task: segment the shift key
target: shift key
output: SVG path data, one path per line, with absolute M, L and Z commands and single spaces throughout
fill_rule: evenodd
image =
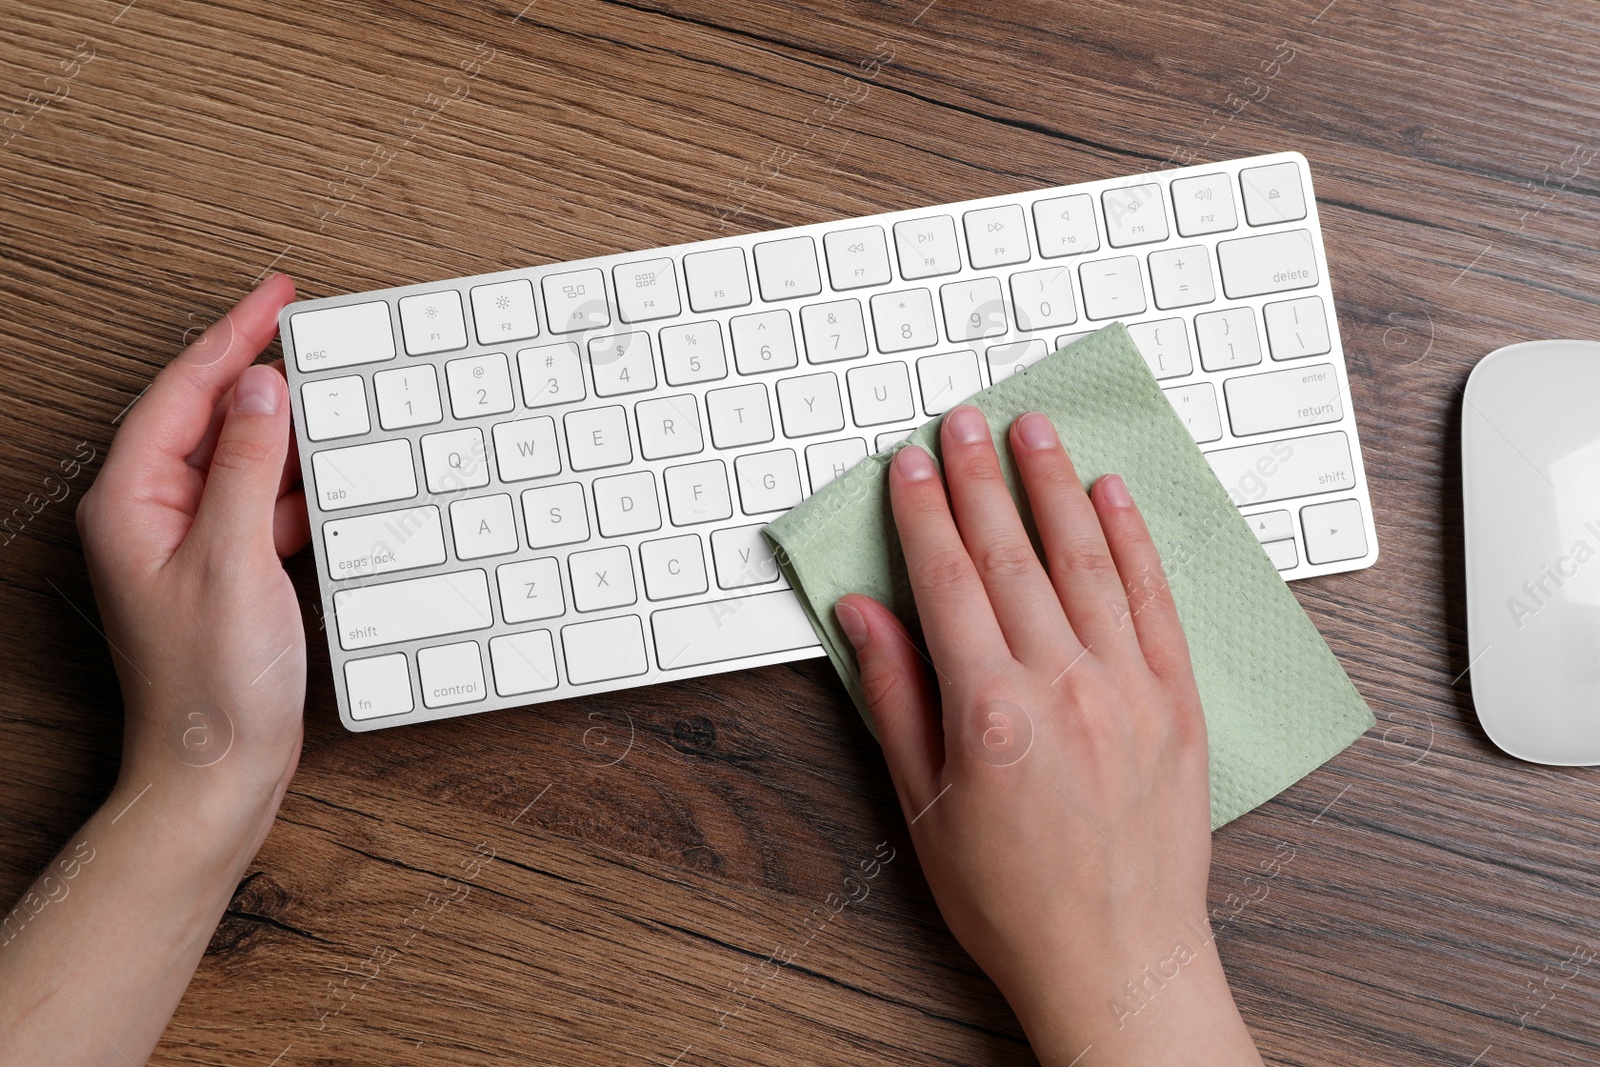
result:
M 353 650 L 398 642 L 424 639 L 489 627 L 493 622 L 486 571 L 477 569 L 336 591 L 334 595 L 335 623 L 342 649 Z
M 1338 431 L 1291 439 L 1219 450 L 1207 453 L 1206 457 L 1219 480 L 1235 504 L 1241 506 L 1335 491 L 1348 491 L 1357 484 L 1347 434 Z

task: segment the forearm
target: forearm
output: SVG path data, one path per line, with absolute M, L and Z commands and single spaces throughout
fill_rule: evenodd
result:
M 275 802 L 266 797 L 234 802 L 196 791 L 194 782 L 177 776 L 136 788 L 119 786 L 0 923 L 0 1060 L 3 1066 L 46 1063 L 120 1065 L 144 1063 L 161 1035 L 268 825 Z

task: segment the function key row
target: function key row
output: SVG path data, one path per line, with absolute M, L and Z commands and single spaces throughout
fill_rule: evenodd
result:
M 1027 212 L 1019 203 L 971 209 L 957 219 L 945 214 L 898 222 L 891 228 L 900 277 L 907 281 L 1026 263 L 1037 253 L 1046 260 L 1100 250 L 1102 217 L 1106 243 L 1115 249 L 1171 239 L 1164 184 L 1151 181 L 1103 191 L 1098 214 L 1091 193 L 1039 199 L 1031 204 L 1032 237 Z M 755 269 L 754 291 L 744 247 L 735 245 L 684 254 L 682 266 L 689 310 L 699 314 L 748 306 L 757 292 L 766 303 L 819 295 L 823 290 L 824 259 L 829 286 L 836 292 L 885 285 L 894 280 L 888 239 L 882 226 L 870 225 L 824 234 L 821 258 L 813 237 L 799 236 L 758 242 L 751 248 Z M 674 258 L 660 257 L 616 266 L 612 272 L 615 300 L 608 298 L 605 273 L 597 267 L 546 275 L 539 280 L 548 334 L 566 334 L 675 317 L 684 313 Z M 299 368 L 307 372 L 393 359 L 397 352 L 385 300 L 297 313 L 290 318 Z M 539 337 L 541 321 L 531 280 L 514 279 L 472 287 L 469 293 L 478 344 L 491 345 Z M 466 315 L 459 291 L 444 290 L 400 298 L 398 307 L 405 352 L 414 356 L 459 350 L 469 345 Z M 1174 179 L 1169 186 L 1178 235 L 1190 237 L 1233 231 L 1240 227 L 1232 177 L 1222 172 Z M 1296 163 L 1283 163 L 1241 170 L 1238 181 L 1249 226 L 1273 225 L 1306 218 L 1306 199 Z M 1239 247 L 1238 271 L 1249 270 Z

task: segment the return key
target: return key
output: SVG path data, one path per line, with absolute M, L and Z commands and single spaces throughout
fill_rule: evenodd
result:
M 1224 383 L 1230 424 L 1235 437 L 1339 421 L 1342 417 L 1341 386 L 1335 367 L 1329 363 L 1313 366 L 1260 374 L 1233 377 Z

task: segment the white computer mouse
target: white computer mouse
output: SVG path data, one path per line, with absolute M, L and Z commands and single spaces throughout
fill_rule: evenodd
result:
M 1462 421 L 1464 519 L 1471 689 L 1481 725 L 1490 738 L 1508 754 L 1536 763 L 1571 766 L 1600 764 L 1600 342 L 1556 340 L 1515 344 L 1490 353 L 1471 371 L 1465 391 Z

